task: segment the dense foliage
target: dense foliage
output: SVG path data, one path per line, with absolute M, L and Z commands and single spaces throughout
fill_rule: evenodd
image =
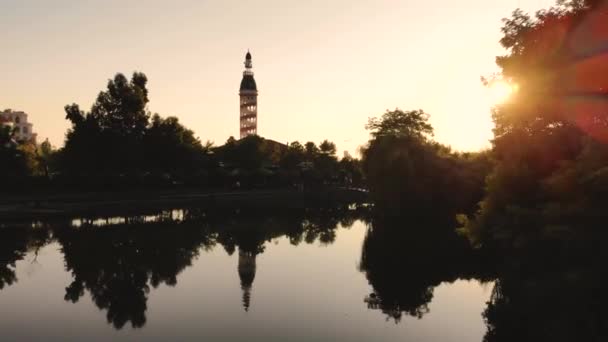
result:
M 491 165 L 487 153 L 454 153 L 451 149 L 432 140 L 433 127 L 428 123 L 428 115 L 421 110 L 407 111 L 398 110 L 388 111 L 380 118 L 370 118 L 367 128 L 371 131 L 372 138 L 362 150 L 363 158 L 363 167 L 373 199 L 380 209 L 389 214 L 401 214 L 414 215 L 435 212 L 445 213 L 470 210 L 482 196 L 483 180 Z
M 23 155 L 19 150 L 16 142 L 12 138 L 12 130 L 10 126 L 0 126 L 0 163 L 2 166 L 0 169 L 0 176 L 4 180 L 11 178 L 15 178 L 21 175 L 26 175 L 27 170 L 25 157 Z
M 539 12 L 533 17 L 517 10 L 512 17 L 504 21 L 502 44 L 509 53 L 496 59 L 502 71 L 501 78 L 518 85 L 518 91 L 510 101 L 493 109 L 493 117 L 496 127 L 494 131 L 493 152 L 496 163 L 486 185 L 486 195 L 477 214 L 465 222 L 464 230 L 475 244 L 507 249 L 523 247 L 550 240 L 581 247 L 580 240 L 594 239 L 604 235 L 602 224 L 606 217 L 602 203 L 608 192 L 608 104 L 605 100 L 608 82 L 604 72 L 608 65 L 605 55 L 600 53 L 601 36 L 593 33 L 606 26 L 607 7 L 600 7 L 601 1 L 560 1 L 556 7 Z
M 257 136 L 249 136 L 237 141 L 231 138 L 222 146 L 212 149 L 213 155 L 213 160 L 218 162 L 213 179 L 215 183 L 236 184 L 240 187 L 273 186 L 291 186 L 296 185 L 302 188 L 307 188 L 328 185 L 355 186 L 361 186 L 363 181 L 362 173 L 359 161 L 347 155 L 339 161 L 336 155 L 336 145 L 326 139 L 317 146 L 314 142 L 308 142 L 303 146 L 298 140 L 287 145 Z
M 10 126 L 0 125 L 0 176 L 3 181 L 3 190 L 17 190 L 25 184 L 36 182 L 38 179 L 46 174 L 46 165 L 51 162 L 51 154 L 50 145 L 47 140 L 38 146 L 32 141 L 17 141 L 14 137 L 14 129 Z
M 171 117 L 164 119 L 157 115 L 151 116 L 146 107 L 149 100 L 146 75 L 140 73 L 134 73 L 130 81 L 123 74 L 118 74 L 108 82 L 107 90 L 100 92 L 90 111 L 85 113 L 75 104 L 65 106 L 66 118 L 73 124 L 66 136 L 65 146 L 60 152 L 60 174 L 74 182 L 110 184 L 117 183 L 134 183 L 144 181 L 148 178 L 157 179 L 167 174 L 182 179 L 190 177 L 192 170 L 196 170 L 200 163 L 203 147 L 192 131 L 180 124 L 177 118 Z

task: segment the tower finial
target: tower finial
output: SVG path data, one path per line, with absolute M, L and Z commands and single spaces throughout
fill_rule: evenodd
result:
M 247 54 L 246 55 L 245 66 L 247 69 L 251 69 L 252 67 L 252 57 L 250 52 L 248 48 Z

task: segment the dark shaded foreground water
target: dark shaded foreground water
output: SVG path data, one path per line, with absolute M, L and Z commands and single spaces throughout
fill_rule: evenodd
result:
M 280 213 L 230 212 L 211 217 L 206 213 L 189 210 L 174 210 L 155 215 L 120 218 L 81 219 L 47 222 L 3 224 L 0 228 L 0 341 L 25 340 L 147 340 L 170 341 L 182 340 L 253 341 L 482 341 L 487 329 L 482 316 L 493 289 L 493 282 L 475 281 L 468 264 L 469 256 L 439 244 L 432 250 L 423 243 L 404 240 L 370 227 L 363 210 L 345 207 Z

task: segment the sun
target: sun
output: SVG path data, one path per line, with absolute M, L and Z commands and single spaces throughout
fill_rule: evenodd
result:
M 499 105 L 504 103 L 508 101 L 513 95 L 517 90 L 517 85 L 506 82 L 501 80 L 491 82 L 488 86 L 488 95 L 491 103 L 495 105 Z

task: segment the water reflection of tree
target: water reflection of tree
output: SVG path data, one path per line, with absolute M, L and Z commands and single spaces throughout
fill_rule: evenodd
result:
M 466 240 L 456 235 L 454 231 L 454 222 L 449 219 L 443 220 L 435 218 L 418 218 L 414 220 L 405 218 L 399 219 L 374 219 L 370 225 L 363 244 L 360 266 L 374 290 L 365 300 L 369 308 L 381 310 L 387 317 L 399 322 L 404 314 L 419 318 L 429 312 L 429 304 L 433 297 L 434 288 L 443 282 L 451 282 L 463 278 L 482 277 L 481 266 L 475 263 L 475 253 L 469 246 Z
M 161 284 L 176 285 L 178 275 L 191 264 L 201 250 L 221 244 L 229 254 L 238 253 L 237 270 L 243 295 L 243 307 L 250 311 L 259 255 L 265 252 L 269 241 L 283 237 L 295 245 L 302 243 L 332 243 L 337 225 L 347 226 L 365 214 L 360 211 L 341 208 L 282 211 L 278 213 L 243 211 L 208 212 L 191 210 L 175 213 L 164 212 L 151 222 L 145 217 L 131 217 L 118 220 L 84 220 L 81 227 L 70 227 L 68 223 L 53 223 L 39 228 L 9 227 L 0 228 L 0 290 L 16 282 L 15 265 L 29 253 L 33 253 L 54 238 L 60 243 L 66 267 L 73 274 L 73 282 L 66 287 L 65 300 L 77 302 L 88 291 L 98 309 L 106 311 L 108 321 L 117 329 L 129 324 L 139 328 L 146 323 L 148 293 Z M 608 301 L 606 289 L 608 276 L 604 263 L 608 256 L 604 248 L 606 237 L 595 235 L 582 241 L 569 240 L 567 244 L 530 250 L 521 249 L 502 257 L 495 289 L 484 315 L 488 328 L 485 338 L 486 342 L 519 341 L 608 341 L 608 315 L 604 309 Z M 390 319 L 400 320 L 405 315 L 421 318 L 428 312 L 434 289 L 439 284 L 462 278 L 488 279 L 486 268 L 478 263 L 486 257 L 468 248 L 468 244 L 453 233 L 453 221 L 437 218 L 419 218 L 413 219 L 373 219 L 363 243 L 360 266 L 374 290 L 366 299 L 370 308 L 380 310 Z M 93 222 L 107 222 L 109 226 L 95 227 Z
M 66 289 L 65 299 L 76 303 L 84 294 L 85 289 L 89 292 L 95 304 L 102 310 L 107 310 L 107 320 L 119 330 L 129 321 L 133 327 L 142 327 L 146 321 L 147 298 L 151 286 L 155 288 L 162 284 L 173 286 L 177 284 L 177 275 L 187 267 L 191 265 L 192 259 L 198 255 L 199 247 L 209 245 L 213 243 L 208 231 L 198 227 L 165 222 L 149 224 L 129 224 L 98 228 L 96 227 L 64 228 L 56 230 L 57 239 L 61 244 L 67 270 L 72 272 L 74 280 Z
M 526 341 L 608 341 L 608 313 L 606 309 L 608 302 L 608 271 L 605 266 L 605 262 L 608 258 L 608 253 L 603 246 L 603 238 L 596 241 L 588 241 L 574 248 L 576 244 L 573 240 L 564 248 L 551 249 L 547 247 L 532 252 L 523 250 L 509 256 L 509 262 L 502 266 L 489 303 L 483 314 L 488 328 L 484 342 Z
M 55 222 L 42 229 L 0 230 L 0 288 L 15 282 L 14 264 L 34 248 L 39 248 L 49 242 L 51 237 L 59 243 L 64 256 L 66 270 L 72 272 L 73 282 L 66 287 L 65 301 L 76 302 L 88 292 L 97 307 L 106 312 L 108 322 L 118 329 L 129 323 L 135 328 L 144 326 L 146 322 L 147 300 L 150 291 L 162 284 L 176 286 L 178 274 L 192 264 L 192 260 L 198 256 L 201 249 L 209 249 L 219 244 L 231 255 L 238 249 L 239 255 L 238 271 L 243 291 L 243 305 L 247 311 L 250 306 L 252 285 L 255 278 L 257 255 L 264 252 L 267 241 L 284 236 L 288 237 L 291 243 L 297 244 L 302 241 L 330 243 L 338 222 L 352 223 L 363 212 L 343 207 L 338 209 L 288 210 L 277 213 L 249 210 L 231 210 L 211 212 L 200 210 L 165 211 L 156 215 L 101 219 L 80 219 L 76 228 L 68 222 Z
M 43 228 L 15 227 L 2 227 L 0 230 L 0 290 L 17 282 L 17 277 L 15 272 L 16 262 L 23 259 L 29 251 L 35 251 L 46 244 L 49 240 L 50 236 L 48 230 Z

